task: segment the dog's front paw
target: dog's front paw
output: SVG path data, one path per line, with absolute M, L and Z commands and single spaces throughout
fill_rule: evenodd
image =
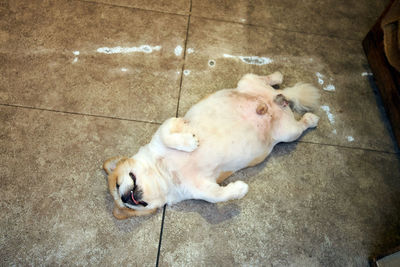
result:
M 248 185 L 242 181 L 235 181 L 237 182 L 230 183 L 228 186 L 232 194 L 231 198 L 234 199 L 239 199 L 243 197 L 247 194 L 248 190 Z
M 318 125 L 319 117 L 316 115 L 312 113 L 307 113 L 303 115 L 302 119 L 307 126 L 309 128 L 313 128 L 317 126 Z
M 199 145 L 199 141 L 196 135 L 189 133 L 185 133 L 181 135 L 184 140 L 183 145 L 180 150 L 187 152 L 191 152 L 195 150 Z

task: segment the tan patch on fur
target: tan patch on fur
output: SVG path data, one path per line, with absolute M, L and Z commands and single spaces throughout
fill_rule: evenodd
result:
M 111 162 L 119 161 L 116 163 L 116 167 L 112 173 L 108 175 L 108 186 L 110 194 L 112 195 L 115 201 L 117 201 L 118 196 L 117 187 L 117 183 L 120 170 L 122 167 L 122 165 L 129 164 L 134 164 L 134 160 L 130 158 L 122 157 L 115 157 L 108 160 L 107 159 L 103 165 L 103 167 L 108 174 L 109 172 L 109 164 L 114 164 Z
M 174 123 L 173 126 L 172 128 L 171 126 L 170 132 L 171 134 L 176 133 L 181 133 L 183 130 L 184 126 L 184 122 L 183 120 L 179 120 L 179 122 L 178 123 Z
M 176 171 L 172 171 L 172 180 L 175 185 L 180 185 L 181 183 L 180 179 L 178 177 L 178 173 Z
M 234 173 L 231 171 L 224 171 L 226 172 L 221 172 L 219 175 L 219 176 L 216 181 L 218 184 L 222 183 L 225 179 L 232 175 Z
M 204 100 L 211 96 L 213 94 L 209 94 L 205 96 L 199 101 L 199 102 Z
M 128 157 L 122 156 L 118 156 L 107 159 L 103 164 L 103 168 L 109 176 L 110 172 L 109 174 L 110 165 L 117 161 L 116 166 L 117 166 L 123 162 L 127 159 L 128 159 Z
M 113 213 L 114 217 L 120 220 L 126 219 L 130 217 L 137 216 L 142 216 L 150 214 L 155 212 L 158 209 L 144 210 L 136 210 L 130 209 L 126 207 L 119 207 L 116 203 L 113 210 Z
M 115 205 L 114 204 L 113 214 L 118 220 L 126 219 L 133 216 L 143 216 L 153 213 L 158 209 L 142 210 L 136 210 L 121 206 L 119 202 L 119 196 L 116 188 L 118 177 L 123 170 L 127 167 L 133 165 L 135 161 L 131 158 L 120 157 L 120 158 L 115 169 L 112 173 L 108 175 L 108 184 L 109 190 L 114 199 Z M 103 166 L 107 169 L 108 164 L 113 164 L 112 161 L 118 160 L 118 157 L 106 161 Z
M 249 94 L 236 91 L 231 91 L 230 94 L 231 97 L 239 99 L 244 99 L 249 101 L 253 101 L 257 100 L 257 97 Z
M 129 164 L 134 164 L 134 160 L 131 158 L 121 158 L 117 164 L 117 166 L 113 172 L 108 176 L 109 188 L 111 194 L 113 195 L 113 193 L 116 189 L 116 185 L 119 173 L 119 169 L 120 169 L 122 165 Z
M 265 159 L 267 155 L 265 154 L 264 154 L 260 156 L 255 158 L 249 163 L 248 167 L 252 167 L 260 163 Z

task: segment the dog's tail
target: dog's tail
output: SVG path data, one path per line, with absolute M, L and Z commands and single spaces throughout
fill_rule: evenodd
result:
M 291 106 L 295 111 L 300 112 L 304 112 L 316 109 L 318 107 L 320 95 L 318 89 L 312 85 L 307 83 L 297 83 L 295 86 L 286 88 L 281 93 L 288 99 L 291 104 Z

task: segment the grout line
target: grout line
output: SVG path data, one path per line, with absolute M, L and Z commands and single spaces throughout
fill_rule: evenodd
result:
M 223 22 L 227 23 L 236 24 L 244 26 L 255 27 L 271 30 L 279 31 L 283 32 L 296 33 L 308 35 L 323 37 L 337 39 L 341 40 L 360 41 L 359 39 L 345 38 L 334 35 L 322 34 L 321 33 L 305 32 L 297 30 L 285 29 L 274 26 L 270 26 L 260 25 L 248 23 L 244 23 L 232 20 L 218 19 L 205 17 L 200 15 L 192 15 L 193 17 L 211 21 Z
M 170 15 L 184 16 L 188 16 L 188 14 L 183 14 L 165 11 L 157 10 L 153 9 L 149 9 L 136 7 L 131 6 L 121 5 L 110 3 L 100 1 L 88 0 L 74 0 L 76 1 L 103 5 L 117 7 L 129 9 L 133 9 L 138 10 L 152 12 Z
M 181 76 L 179 89 L 177 107 L 176 113 L 176 117 L 178 117 L 179 107 L 183 78 L 184 74 L 183 73 L 185 67 L 186 55 L 187 45 L 189 32 L 190 22 L 192 7 L 192 0 L 190 0 L 190 6 L 188 18 L 187 29 L 185 41 L 184 46 L 183 62 L 181 72 Z M 167 204 L 165 204 L 163 208 L 162 220 L 161 225 L 159 241 L 157 256 L 156 261 L 156 267 L 160 266 L 159 265 L 159 261 L 161 250 L 161 248 L 163 233 L 165 219 L 165 215 Z
M 285 32 L 296 33 L 315 36 L 330 38 L 341 40 L 362 41 L 358 39 L 348 38 L 344 38 L 339 36 L 319 33 L 307 32 L 297 30 L 285 29 L 277 27 L 271 26 L 260 25 L 248 23 L 244 23 L 236 21 L 217 18 L 210 18 L 199 15 L 192 15 L 192 1 L 190 1 L 190 12 L 187 14 L 182 14 L 173 12 L 163 11 L 152 9 L 148 9 L 130 6 L 126 6 L 122 5 L 108 3 L 100 1 L 86 0 L 76 0 L 74 1 L 85 2 L 95 4 L 99 4 L 118 7 L 138 10 L 158 13 L 172 15 L 182 16 L 186 16 L 190 18 L 191 16 L 211 21 L 215 21 L 229 23 L 236 24 L 244 26 L 257 27 L 269 30 L 273 30 Z
M 389 151 L 381 150 L 366 148 L 358 147 L 354 147 L 342 145 L 331 144 L 323 143 L 319 143 L 307 141 L 303 141 L 299 140 L 294 142 L 303 143 L 317 145 L 324 146 L 328 146 L 342 148 L 350 149 L 355 150 L 361 150 L 370 152 L 383 153 L 396 155 L 400 155 L 400 152 L 393 152 Z
M 161 226 L 159 240 L 157 255 L 156 262 L 156 267 L 160 266 L 159 265 L 159 260 L 161 248 L 163 232 L 165 217 L 166 208 L 167 204 L 166 203 L 163 207 L 163 211 L 162 216 Z
M 34 110 L 51 112 L 65 114 L 83 116 L 98 118 L 110 119 L 117 120 L 135 122 L 144 123 L 148 123 L 157 125 L 161 125 L 163 123 L 152 121 L 141 120 L 135 119 L 131 119 L 116 117 L 101 115 L 96 115 L 84 113 L 67 111 L 63 111 L 43 108 L 33 107 L 14 104 L 10 104 L 0 103 L 0 106 L 19 108 L 26 109 Z M 400 155 L 400 151 L 396 152 L 387 151 L 374 149 L 358 147 L 354 147 L 342 145 L 338 145 L 325 143 L 319 143 L 308 141 L 297 140 L 293 142 L 303 143 L 323 146 L 327 146 L 343 148 L 351 149 L 356 150 L 362 150 L 372 152 L 391 154 L 396 155 Z
M 190 0 L 190 8 L 188 18 L 187 29 L 184 46 L 183 51 L 184 51 L 183 58 L 183 62 L 181 72 L 181 76 L 179 88 L 177 106 L 176 113 L 176 117 L 178 117 L 181 95 L 183 80 L 185 65 L 186 59 L 187 41 L 188 43 L 189 31 L 190 23 L 192 8 L 192 0 Z
M 84 116 L 99 118 L 111 119 L 115 120 L 128 121 L 134 122 L 147 123 L 159 125 L 162 124 L 159 122 L 134 119 L 115 117 L 103 115 L 97 115 L 85 113 L 76 112 L 68 111 L 63 111 L 51 109 L 35 107 L 19 105 L 15 104 L 10 104 L 0 103 L 0 106 L 13 107 L 18 108 L 35 110 L 52 112 L 57 113 L 73 115 L 77 115 Z

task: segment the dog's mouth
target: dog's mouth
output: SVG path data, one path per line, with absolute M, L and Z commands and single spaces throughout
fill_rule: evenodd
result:
M 132 190 L 129 192 L 128 192 L 125 194 L 121 196 L 121 200 L 122 200 L 124 204 L 135 205 L 133 206 L 138 205 L 140 204 L 140 201 L 136 199 L 135 194 L 134 196 L 134 191 Z
M 135 205 L 139 205 L 139 201 L 138 201 L 135 199 L 133 191 L 130 192 L 131 199 Z
M 133 195 L 125 197 L 124 195 L 122 198 L 121 198 L 125 206 L 129 208 L 132 208 L 140 206 L 146 207 L 148 204 L 147 202 L 140 200 L 136 200 L 134 196 Z
M 134 187 L 129 191 L 122 195 L 121 194 L 121 199 L 123 203 L 124 203 L 126 207 L 132 208 L 132 206 L 136 206 L 140 205 L 145 207 L 149 204 L 142 200 L 143 196 L 143 191 L 137 186 L 136 182 L 136 178 L 134 174 L 133 173 L 129 173 L 130 176 L 133 181 L 134 185 Z

